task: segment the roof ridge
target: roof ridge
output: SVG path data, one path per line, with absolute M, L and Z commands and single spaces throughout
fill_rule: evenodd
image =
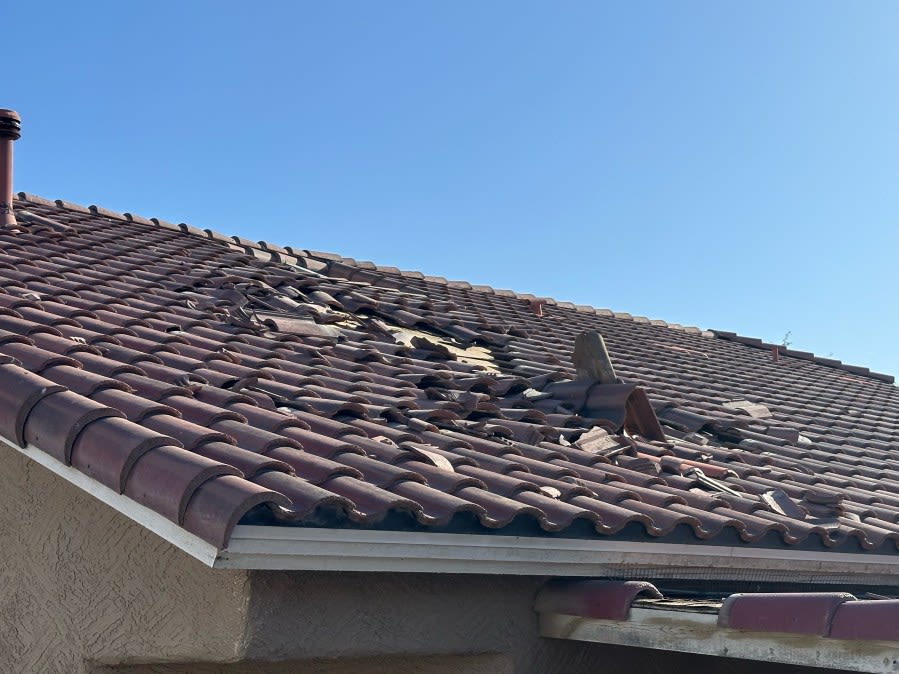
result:
M 634 316 L 626 312 L 615 312 L 609 309 L 576 304 L 514 291 L 495 289 L 488 285 L 476 285 L 463 281 L 450 281 L 443 277 L 425 275 L 420 272 L 401 270 L 395 267 L 384 266 L 368 261 L 358 261 L 352 258 L 341 257 L 339 262 L 378 272 L 396 274 L 403 277 L 419 278 L 451 287 L 459 287 L 527 300 L 538 300 L 548 304 L 579 311 L 667 327 L 706 337 L 715 337 L 767 350 L 778 348 L 779 354 L 813 362 L 840 370 L 892 384 L 896 381 L 894 376 L 884 373 L 873 372 L 869 368 L 845 364 L 839 360 L 818 356 L 811 352 L 788 349 L 782 346 L 764 342 L 757 338 L 745 337 L 733 332 L 717 330 L 703 330 L 697 327 L 672 323 L 659 319 L 651 319 L 641 316 Z M 315 251 L 306 251 L 316 255 Z
M 465 281 L 452 281 L 443 277 L 427 275 L 420 271 L 406 270 L 324 252 L 277 245 L 262 240 L 255 242 L 237 235 L 229 236 L 209 228 L 201 229 L 183 222 L 176 225 L 157 218 L 147 218 L 127 212 L 121 213 L 94 205 L 84 206 L 59 199 L 53 201 L 25 192 L 17 192 L 16 197 L 21 201 L 119 220 L 158 226 L 218 241 L 262 260 L 298 264 L 301 258 L 311 258 L 327 264 L 336 262 L 365 270 L 407 278 L 414 278 L 450 287 L 466 289 L 529 301 L 535 301 L 576 311 L 665 327 L 691 334 L 735 342 L 751 347 L 770 351 L 776 348 L 779 355 L 795 358 L 889 384 L 895 384 L 895 377 L 890 374 L 875 372 L 865 367 L 846 364 L 839 360 L 820 356 L 810 352 L 791 349 L 756 338 L 743 336 L 731 331 L 707 330 L 623 312 L 537 296 L 505 289 L 496 289 L 488 285 L 475 285 Z
M 85 206 L 60 199 L 50 200 L 21 190 L 15 196 L 18 201 L 90 215 L 95 215 L 125 222 L 133 222 L 150 226 L 155 226 L 221 242 L 236 250 L 244 252 L 267 261 L 285 262 L 291 264 L 297 264 L 300 257 L 304 257 L 305 250 L 296 251 L 290 247 L 283 247 L 263 241 L 255 242 L 236 235 L 230 236 L 209 228 L 202 229 L 183 222 L 175 224 L 156 217 L 149 218 L 128 212 L 122 213 L 94 205 Z
M 465 281 L 454 281 L 438 276 L 426 275 L 419 271 L 405 270 L 368 261 L 361 261 L 336 254 L 306 249 L 297 250 L 289 246 L 282 246 L 261 240 L 257 242 L 235 235 L 229 236 L 209 228 L 201 229 L 182 222 L 177 225 L 154 218 L 149 219 L 129 213 L 120 213 L 94 205 L 86 207 L 61 200 L 52 201 L 20 191 L 17 196 L 24 201 L 107 217 L 124 221 L 138 222 L 176 229 L 205 238 L 215 239 L 233 247 L 237 247 L 256 257 L 281 262 L 286 254 L 295 258 L 307 257 L 328 263 L 337 262 L 369 271 L 423 280 L 457 288 L 463 288 L 505 297 L 511 297 L 527 301 L 535 301 L 584 313 L 589 313 L 660 326 L 712 338 L 714 333 L 695 326 L 688 326 L 612 310 L 607 308 L 599 308 L 589 305 L 557 300 L 549 297 L 539 297 L 529 293 L 521 293 L 506 289 L 496 289 L 488 285 L 475 285 Z
M 710 338 L 715 336 L 713 332 L 694 326 L 688 326 L 624 312 L 617 312 L 607 308 L 601 308 L 586 304 L 577 304 L 544 296 L 537 296 L 531 293 L 521 293 L 507 289 L 498 289 L 488 285 L 476 284 L 459 280 L 449 280 L 444 277 L 427 275 L 419 271 L 404 270 L 391 266 L 379 265 L 370 261 L 358 261 L 353 258 L 349 258 L 307 250 L 312 257 L 320 257 L 329 261 L 334 261 L 366 270 L 395 275 L 405 278 L 414 278 L 454 288 L 467 289 L 503 297 L 510 297 L 527 301 L 535 301 L 576 311 L 654 325 L 673 329 Z
M 711 330 L 717 338 L 735 342 L 751 347 L 769 351 L 777 350 L 778 354 L 812 362 L 839 370 L 891 384 L 895 383 L 895 377 L 889 374 L 874 372 L 865 367 L 846 364 L 839 360 L 820 356 L 810 352 L 791 349 L 781 345 L 765 342 L 758 338 L 743 336 L 731 331 Z

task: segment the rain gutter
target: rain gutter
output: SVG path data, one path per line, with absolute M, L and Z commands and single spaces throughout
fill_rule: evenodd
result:
M 220 568 L 497 574 L 662 579 L 728 580 L 828 584 L 861 584 L 894 585 L 899 571 L 899 555 L 807 551 L 784 548 L 739 547 L 593 539 L 524 537 L 495 534 L 459 534 L 238 525 L 213 566 Z

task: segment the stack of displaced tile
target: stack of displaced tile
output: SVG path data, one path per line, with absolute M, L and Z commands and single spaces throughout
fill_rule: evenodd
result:
M 469 531 L 500 530 L 540 535 L 609 535 L 768 545 L 798 544 L 871 550 L 899 540 L 899 473 L 888 460 L 899 443 L 899 396 L 884 376 L 722 335 L 411 274 L 323 254 L 294 250 L 116 213 L 19 195 L 19 231 L 0 233 L 0 435 L 21 445 L 32 445 L 222 547 L 238 520 L 313 526 L 355 526 Z M 593 329 L 603 334 L 622 381 L 613 385 L 577 380 L 570 358 L 576 335 Z

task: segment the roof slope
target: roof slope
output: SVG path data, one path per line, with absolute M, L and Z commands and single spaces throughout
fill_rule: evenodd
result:
M 0 435 L 21 445 L 30 444 L 221 547 L 240 518 L 276 524 L 512 532 L 533 535 L 654 537 L 674 541 L 895 551 L 899 540 L 899 470 L 890 458 L 899 445 L 899 395 L 888 377 L 747 340 L 408 273 L 313 252 L 296 250 L 19 194 L 20 232 L 0 233 Z M 593 329 L 604 335 L 622 384 L 576 381 L 570 357 L 576 335 Z

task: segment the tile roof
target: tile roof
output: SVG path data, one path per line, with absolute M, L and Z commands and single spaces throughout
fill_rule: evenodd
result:
M 899 471 L 889 459 L 899 446 L 899 395 L 890 377 L 752 340 L 401 271 L 332 255 L 225 236 L 214 231 L 19 194 L 19 232 L 0 232 L 0 435 L 22 445 L 28 443 L 217 545 L 225 545 L 236 522 L 577 536 L 654 537 L 667 541 L 895 552 L 899 543 Z M 575 338 L 583 331 L 599 331 L 606 341 L 621 383 L 578 381 L 570 358 Z
M 655 586 L 648 582 L 628 581 L 589 580 L 585 581 L 551 581 L 538 592 L 534 609 L 539 613 L 555 613 L 593 619 L 624 621 L 630 620 L 632 608 L 648 608 L 660 611 L 675 611 L 716 614 L 716 627 L 756 633 L 800 634 L 834 639 L 899 641 L 899 600 L 885 597 L 863 601 L 846 592 L 738 593 L 719 599 L 665 597 Z

